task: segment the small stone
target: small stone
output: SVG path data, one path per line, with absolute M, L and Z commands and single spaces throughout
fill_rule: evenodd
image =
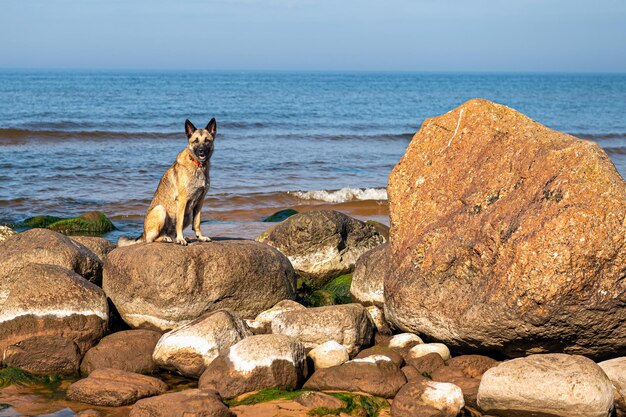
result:
M 370 356 L 380 355 L 388 358 L 399 367 L 402 367 L 404 364 L 404 358 L 396 351 L 388 347 L 384 346 L 377 345 L 370 348 L 365 349 L 359 352 L 359 353 L 356 357 L 357 359 L 366 358 Z
M 420 374 L 425 373 L 431 375 L 440 368 L 445 366 L 445 363 L 443 359 L 440 354 L 433 352 L 418 357 L 414 357 L 409 354 L 407 358 L 407 363 L 415 368 Z
M 349 360 L 349 355 L 346 347 L 333 340 L 321 344 L 309 351 L 308 356 L 313 362 L 316 369 L 328 368 L 334 366 L 340 365 Z
M 301 395 L 294 400 L 304 406 L 310 408 L 325 408 L 329 410 L 333 410 L 346 407 L 346 403 L 338 398 L 321 392 L 314 392 L 306 392 Z
M 430 353 L 438 353 L 441 357 L 445 361 L 451 358 L 450 352 L 447 346 L 441 343 L 429 343 L 413 346 L 409 351 L 407 355 L 407 360 L 418 358 L 426 355 Z
M 441 417 L 456 417 L 465 405 L 462 392 L 460 388 L 452 384 L 425 380 L 419 380 L 410 382 L 403 386 L 394 399 L 392 406 L 392 415 L 395 417 L 412 417 L 416 416 Z
M 416 345 L 424 343 L 422 339 L 418 336 L 412 333 L 402 333 L 393 336 L 389 339 L 387 343 L 389 347 L 396 350 L 404 357 L 405 357 L 410 349 Z
M 137 401 L 133 406 L 130 413 L 130 417 L 235 417 L 235 414 L 229 410 L 227 406 L 223 404 L 218 393 L 210 390 L 189 389 L 184 391 L 168 393 Z

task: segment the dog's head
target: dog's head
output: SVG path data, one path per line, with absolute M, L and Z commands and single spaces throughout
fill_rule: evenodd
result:
M 204 129 L 196 129 L 194 125 L 188 120 L 185 121 L 185 132 L 188 138 L 188 147 L 195 159 L 204 165 L 209 160 L 213 152 L 214 146 L 214 141 L 216 134 L 216 121 L 213 117 Z

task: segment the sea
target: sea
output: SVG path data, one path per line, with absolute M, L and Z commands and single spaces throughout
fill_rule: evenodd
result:
M 0 70 L 0 224 L 16 224 L 33 215 L 70 217 L 98 209 L 111 218 L 118 230 L 105 236 L 114 241 L 121 234 L 136 236 L 141 233 L 143 218 L 162 175 L 186 144 L 184 121 L 188 118 L 199 128 L 215 116 L 219 131 L 211 164 L 211 185 L 203 209 L 203 230 L 210 236 L 254 237 L 268 226 L 260 220 L 276 211 L 287 208 L 299 210 L 336 209 L 358 218 L 377 220 L 388 224 L 387 177 L 425 118 L 443 114 L 472 98 L 481 97 L 513 107 L 547 126 L 596 142 L 604 148 L 622 176 L 626 176 L 626 74 L 568 74 L 345 72 L 164 71 L 136 71 Z

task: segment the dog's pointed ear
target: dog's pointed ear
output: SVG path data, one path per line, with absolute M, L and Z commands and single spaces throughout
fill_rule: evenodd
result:
M 196 127 L 187 119 L 185 122 L 185 132 L 188 138 L 196 131 Z
M 214 118 L 213 117 L 207 125 L 206 128 L 209 132 L 210 134 L 214 135 L 216 131 L 216 119 Z

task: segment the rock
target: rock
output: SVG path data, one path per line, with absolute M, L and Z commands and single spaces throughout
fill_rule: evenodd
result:
M 153 360 L 152 355 L 155 347 L 162 334 L 149 330 L 127 330 L 114 333 L 105 337 L 95 346 L 87 351 L 80 365 L 80 370 L 82 375 L 88 375 L 96 369 L 109 368 L 144 374 L 151 374 L 157 371 L 158 367 Z
M 353 301 L 360 303 L 366 306 L 373 305 L 380 307 L 384 307 L 384 290 L 383 286 L 385 277 L 389 272 L 388 243 L 385 243 L 370 250 L 359 257 L 356 263 L 351 286 L 350 291 Z
M 370 356 L 366 358 L 352 360 L 338 366 L 316 370 L 304 385 L 303 389 L 320 390 L 341 390 L 354 392 L 358 391 L 385 398 L 393 398 L 401 387 L 406 383 L 406 378 L 400 368 L 396 365 L 386 356 Z
M 75 415 L 78 417 L 102 417 L 102 415 L 99 411 L 91 409 L 87 409 L 79 412 Z
M 292 216 L 283 222 L 273 226 L 257 239 L 276 248 L 287 256 L 300 276 L 304 278 L 310 286 L 316 289 L 322 286 L 331 279 L 340 275 L 349 273 L 353 270 L 356 260 L 364 253 L 370 249 L 381 244 L 384 240 L 374 227 L 336 211 L 310 211 Z
M 163 335 L 158 342 L 154 350 L 153 357 L 156 364 L 165 369 L 175 371 L 186 377 L 199 378 L 211 362 L 221 353 L 228 350 L 232 346 L 246 337 L 252 334 L 247 328 L 246 324 L 230 310 L 218 310 L 204 315 Z
M 377 231 L 383 236 L 384 240 L 387 241 L 389 240 L 389 234 L 390 230 L 389 226 L 374 220 L 368 220 L 364 223 L 374 226 Z
M 410 365 L 407 365 L 403 367 L 402 366 L 401 370 L 404 374 L 407 380 L 408 381 L 421 380 L 430 379 L 426 377 L 414 367 Z M 433 355 L 439 356 L 440 355 L 432 354 Z
M 340 365 L 348 361 L 349 357 L 348 351 L 346 347 L 333 340 L 331 340 L 317 346 L 311 350 L 307 355 L 313 362 L 315 369 L 327 368 Z
M 441 355 L 435 352 L 432 352 L 418 357 L 412 356 L 407 356 L 407 363 L 413 367 L 421 374 L 425 373 L 431 375 L 438 369 L 445 366 L 445 363 Z
M 155 244 L 140 244 L 116 249 L 107 256 L 104 269 L 103 287 L 124 320 L 133 328 L 155 328 L 163 331 L 172 329 L 207 312 L 225 308 L 231 309 L 244 318 L 251 318 L 282 300 L 295 298 L 295 274 L 287 258 L 275 249 L 256 242 L 239 240 L 227 240 L 208 243 L 193 243 L 188 246 Z
M 408 382 L 398 393 L 394 399 L 391 410 L 393 417 L 412 417 L 416 416 L 425 417 L 456 417 L 461 411 L 465 405 L 461 389 L 455 385 L 448 383 L 437 382 L 425 380 Z
M 421 357 L 426 355 L 430 353 L 438 353 L 442 358 L 445 361 L 451 358 L 450 352 L 448 348 L 444 344 L 440 343 L 427 343 L 413 346 L 409 351 L 406 356 L 408 360 Z
M 369 317 L 371 321 L 374 325 L 376 329 L 377 335 L 381 336 L 386 336 L 391 335 L 391 329 L 388 322 L 385 319 L 383 310 L 373 305 L 366 307 Z
M 15 234 L 16 234 L 16 232 L 8 226 L 0 225 L 0 242 L 4 241 L 9 237 Z
M 346 403 L 338 398 L 324 393 L 318 392 L 309 391 L 305 392 L 295 399 L 295 401 L 304 406 L 312 409 L 319 408 L 324 408 L 329 410 L 333 410 L 346 407 Z
M 263 334 L 271 332 L 271 323 L 274 318 L 281 313 L 294 310 L 303 310 L 307 308 L 296 301 L 290 300 L 283 300 L 274 305 L 273 307 L 258 314 L 254 320 L 252 325 L 257 331 L 252 330 L 256 334 Z M 250 321 L 248 321 L 248 322 L 250 326 Z
M 613 407 L 613 385 L 601 368 L 590 359 L 577 355 L 555 354 L 539 354 L 503 362 L 497 366 L 486 371 L 482 378 L 478 393 L 478 406 L 487 414 L 495 414 L 503 417 L 523 415 L 521 413 L 564 417 L 584 416 L 589 417 L 608 417 Z
M 3 352 L 3 356 L 2 365 L 9 367 L 14 367 L 19 368 L 33 374 L 48 375 L 46 374 L 65 375 L 72 375 L 77 374 L 81 358 L 80 352 L 76 344 L 70 339 L 60 336 L 37 336 L 22 340 L 5 348 Z
M 112 222 L 106 216 L 103 212 L 97 211 L 92 211 L 73 218 L 60 218 L 52 216 L 39 216 L 26 219 L 24 223 L 26 226 L 46 228 L 65 234 L 76 234 L 80 233 L 91 234 L 103 234 L 116 229 Z
M 284 334 L 296 338 L 302 342 L 308 350 L 328 341 L 333 340 L 343 345 L 347 349 L 350 356 L 355 355 L 363 347 L 370 343 L 373 333 L 373 326 L 364 307 L 358 304 L 341 305 L 311 308 L 305 310 L 289 311 L 277 315 L 272 322 L 272 334 Z
M 304 301 L 307 306 L 312 307 L 316 307 L 351 303 L 350 288 L 352 280 L 352 274 L 346 274 L 333 279 L 325 284 L 319 289 L 306 296 Z
M 475 378 L 480 379 L 485 372 L 499 364 L 497 360 L 481 355 L 462 355 L 460 356 L 454 357 L 446 361 L 448 367 L 460 369 L 463 373 L 463 375 L 469 378 Z
M 235 417 L 235 414 L 230 411 L 227 406 L 223 404 L 218 394 L 214 391 L 210 391 L 195 389 L 190 389 L 178 392 L 174 392 L 140 400 L 133 405 L 130 413 L 130 417 L 185 417 L 189 416 L 198 417 Z
M 10 346 L 16 345 L 10 350 L 22 360 L 30 361 L 29 367 L 43 373 L 50 373 L 59 370 L 59 363 L 64 362 L 63 369 L 72 368 L 76 358 L 74 354 L 68 355 L 66 363 L 59 355 L 64 356 L 72 351 L 71 345 L 76 344 L 81 355 L 96 343 L 104 335 L 108 320 L 108 309 L 105 295 L 101 289 L 73 272 L 59 266 L 51 265 L 28 264 L 12 271 L 12 279 L 8 284 L 0 279 L 0 352 L 5 352 Z M 61 350 L 47 352 L 50 358 L 46 359 L 45 349 L 54 347 Z M 51 362 L 53 357 L 62 362 Z M 46 370 L 47 365 L 52 365 L 52 369 Z M 57 338 L 67 339 L 66 343 Z
M 99 261 L 103 264 L 106 258 L 107 254 L 117 247 L 108 240 L 100 237 L 90 236 L 73 236 L 69 239 L 84 246 L 88 249 L 95 254 Z
M 199 381 L 199 388 L 216 390 L 224 398 L 233 398 L 243 393 L 256 391 L 271 387 L 292 390 L 300 387 L 306 376 L 306 359 L 304 346 L 297 340 L 287 336 L 275 334 L 251 336 L 240 341 L 209 364 Z
M 604 151 L 596 144 L 554 131 L 507 107 L 484 100 L 472 100 L 443 116 L 427 119 L 390 175 L 388 188 L 391 220 L 390 273 L 385 280 L 385 313 L 388 320 L 403 330 L 423 334 L 457 348 L 476 351 L 498 350 L 512 356 L 534 353 L 561 351 L 597 357 L 626 350 L 626 279 L 626 184 Z
M 472 378 L 465 376 L 461 368 L 446 366 L 441 366 L 430 374 L 433 381 L 451 383 L 459 387 L 462 391 L 465 404 L 471 407 L 477 407 L 477 396 L 480 383 L 480 379 Z
M 393 336 L 388 340 L 386 345 L 391 348 L 397 350 L 405 358 L 412 347 L 424 343 L 420 337 L 414 334 L 410 333 L 402 333 Z
M 626 357 L 621 357 L 601 362 L 598 364 L 609 378 L 614 387 L 615 408 L 617 417 L 621 417 L 626 416 Z
M 264 222 L 281 222 L 292 216 L 299 213 L 298 212 L 298 211 L 291 209 L 285 209 L 276 212 L 273 214 L 267 217 L 262 220 Z
M 57 265 L 73 271 L 92 282 L 99 282 L 101 278 L 102 266 L 96 255 L 84 246 L 59 233 L 43 229 L 33 229 L 10 236 L 0 247 L 0 294 L 5 291 L 5 287 L 15 280 L 14 271 L 26 265 L 33 263 Z
M 384 346 L 377 345 L 370 348 L 365 349 L 359 352 L 356 358 L 358 359 L 362 358 L 366 358 L 370 356 L 384 356 L 388 358 L 395 364 L 399 367 L 402 367 L 404 364 L 404 358 L 398 352 L 391 348 Z
M 94 405 L 114 407 L 131 404 L 140 399 L 145 397 L 152 396 L 164 393 L 168 389 L 167 384 L 156 378 L 135 373 L 128 372 L 116 369 L 109 369 L 105 368 L 95 370 L 86 378 L 78 381 L 69 386 L 67 390 L 67 398 L 73 401 L 77 401 Z

